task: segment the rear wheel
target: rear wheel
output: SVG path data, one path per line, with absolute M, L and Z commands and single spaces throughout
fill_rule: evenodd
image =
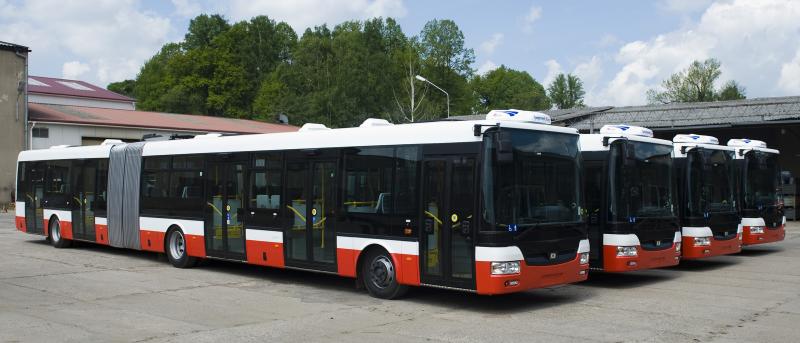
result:
M 198 259 L 188 256 L 186 249 L 186 242 L 184 234 L 181 230 L 176 228 L 168 232 L 167 240 L 166 256 L 172 265 L 178 268 L 190 268 L 196 265 Z
M 367 289 L 370 294 L 375 297 L 385 299 L 393 299 L 403 296 L 408 290 L 408 286 L 399 284 L 397 280 L 397 275 L 394 263 L 390 255 L 382 250 L 372 250 L 365 258 L 361 266 L 362 278 Z
M 71 246 L 72 241 L 67 239 L 63 238 L 61 231 L 60 223 L 57 219 L 51 221 L 50 227 L 49 231 L 50 231 L 51 244 L 56 248 L 66 248 Z

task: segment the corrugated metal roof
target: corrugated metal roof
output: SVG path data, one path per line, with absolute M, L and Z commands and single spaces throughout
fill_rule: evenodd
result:
M 800 96 L 785 97 L 759 98 L 741 100 L 694 103 L 677 103 L 661 105 L 632 106 L 611 108 L 607 110 L 598 112 L 568 125 L 581 130 L 597 129 L 606 124 L 626 124 L 643 126 L 653 129 L 734 125 L 747 123 L 760 124 L 778 121 L 800 119 Z
M 116 101 L 132 102 L 136 100 L 120 94 L 119 94 L 83 81 L 36 76 L 29 76 L 30 80 L 28 86 L 28 92 L 32 94 L 40 94 L 88 98 Z
M 0 41 L 0 50 L 13 51 L 22 53 L 26 53 L 31 51 L 28 47 L 8 42 Z
M 61 105 L 56 105 L 29 103 L 30 121 L 107 126 L 113 126 L 137 128 L 143 128 L 205 132 L 244 133 L 244 134 L 259 133 L 289 132 L 299 130 L 295 126 L 249 120 L 198 115 L 190 115 L 141 111 Z

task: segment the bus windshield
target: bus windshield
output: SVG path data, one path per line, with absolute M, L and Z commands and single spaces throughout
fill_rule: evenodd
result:
M 495 224 L 493 230 L 514 231 L 541 224 L 556 223 L 572 223 L 581 221 L 579 190 L 580 184 L 579 174 L 580 158 L 577 140 L 579 135 L 553 132 L 503 128 L 508 138 L 512 157 L 499 162 L 496 152 L 495 136 L 500 134 L 499 130 L 487 132 L 484 139 L 484 166 L 483 178 L 484 221 Z
M 675 217 L 674 203 L 673 199 L 675 192 L 672 181 L 672 147 L 668 145 L 624 140 L 618 140 L 611 144 L 609 158 L 609 208 L 612 218 L 617 221 L 627 221 L 634 217 Z
M 758 151 L 752 151 L 747 153 L 746 158 L 746 181 L 744 185 L 744 206 L 749 209 L 761 209 L 766 207 L 775 205 L 778 197 L 777 192 L 779 177 L 779 169 L 777 159 L 777 154 Z
M 687 158 L 687 215 L 693 217 L 703 216 L 708 213 L 719 212 L 732 212 L 736 210 L 734 195 L 734 177 L 733 151 L 698 148 L 689 151 Z

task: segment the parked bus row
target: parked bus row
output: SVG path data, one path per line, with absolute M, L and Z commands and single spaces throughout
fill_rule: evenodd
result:
M 199 135 L 192 139 L 131 143 L 109 140 L 98 146 L 58 147 L 21 152 L 18 159 L 16 229 L 47 237 L 56 248 L 66 248 L 75 240 L 165 254 L 174 267 L 189 268 L 202 259 L 219 259 L 273 267 L 313 271 L 355 278 L 373 297 L 397 298 L 411 286 L 428 286 L 488 294 L 508 293 L 586 280 L 589 269 L 619 272 L 676 265 L 683 258 L 701 258 L 738 252 L 742 246 L 783 240 L 785 219 L 778 203 L 778 153 L 759 141 L 731 140 L 725 147 L 709 136 L 677 135 L 672 142 L 653 138 L 649 129 L 622 125 L 603 127 L 599 134 L 581 135 L 574 129 L 550 125 L 550 118 L 542 113 L 512 110 L 494 110 L 484 120 L 431 122 L 395 125 L 381 119 L 369 119 L 357 128 L 329 129 L 319 124 L 306 124 L 297 132 L 239 136 Z

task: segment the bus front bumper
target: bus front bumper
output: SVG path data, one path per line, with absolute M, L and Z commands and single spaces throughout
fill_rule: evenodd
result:
M 683 239 L 682 255 L 683 259 L 698 259 L 710 257 L 737 253 L 741 251 L 742 244 L 739 237 L 726 240 L 717 240 L 712 237 L 714 236 L 707 237 L 710 241 L 710 245 L 695 245 L 695 237 L 690 237 L 684 236 Z
M 492 295 L 519 292 L 531 289 L 547 287 L 583 281 L 587 280 L 589 267 L 587 254 L 585 263 L 581 263 L 581 254 L 588 253 L 588 240 L 583 240 L 574 259 L 560 264 L 540 266 L 536 265 L 528 266 L 523 258 L 515 259 L 505 259 L 505 261 L 514 261 L 519 262 L 519 273 L 502 275 L 492 274 L 492 262 L 502 262 L 503 258 L 497 258 L 493 261 L 476 257 L 476 290 L 477 294 Z M 520 251 L 517 247 L 511 247 L 517 251 Z M 518 257 L 522 257 L 520 252 Z
M 785 226 L 783 224 L 774 229 L 763 226 L 762 227 L 763 232 L 759 233 L 753 233 L 750 226 L 743 226 L 743 237 L 742 242 L 744 246 L 752 245 L 776 242 L 781 241 L 785 239 Z
M 667 267 L 679 264 L 681 253 L 679 248 L 675 250 L 678 243 L 674 243 L 668 248 L 660 250 L 647 250 L 643 249 L 639 246 L 636 247 L 637 252 L 637 256 L 617 256 L 617 246 L 613 246 L 607 245 L 603 247 L 603 271 L 610 272 L 625 272 L 648 269 Z

